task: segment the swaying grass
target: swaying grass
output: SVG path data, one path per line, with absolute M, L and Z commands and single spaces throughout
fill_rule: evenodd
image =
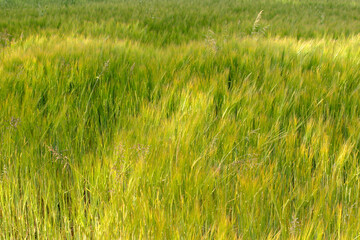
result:
M 356 1 L 289 1 L 266 0 L 252 1 L 198 0 L 106 1 L 49 1 L 27 2 L 6 0 L 0 3 L 0 239 L 241 239 L 354 239 L 360 232 L 360 183 L 359 178 L 360 120 L 359 116 L 360 92 L 360 29 L 359 16 L 360 4 Z

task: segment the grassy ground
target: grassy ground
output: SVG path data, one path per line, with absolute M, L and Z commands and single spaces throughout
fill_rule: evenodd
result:
M 0 0 L 0 239 L 84 239 L 265 239 L 347 239 L 359 237 L 360 227 L 360 153 L 360 83 L 360 5 L 358 1 L 312 0 L 299 1 L 293 0 L 221 0 L 75 1 L 40 1 Z

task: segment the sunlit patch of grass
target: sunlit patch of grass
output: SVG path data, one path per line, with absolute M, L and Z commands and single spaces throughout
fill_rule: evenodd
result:
M 196 7 L 196 1 L 168 2 L 162 8 L 157 1 L 144 3 L 154 18 L 140 18 L 140 5 L 110 2 L 88 3 L 75 2 L 56 10 L 57 3 L 44 3 L 43 16 L 34 15 L 4 25 L 14 32 L 0 50 L 0 238 L 155 238 L 214 238 L 218 239 L 277 238 L 303 239 L 312 238 L 356 238 L 359 230 L 358 216 L 359 175 L 358 152 L 360 141 L 358 116 L 360 63 L 359 37 L 353 25 L 352 33 L 342 35 L 332 28 L 332 20 L 325 19 L 323 27 L 289 29 L 286 24 L 277 26 L 274 19 L 286 16 L 285 6 L 305 10 L 311 15 L 313 10 L 298 1 L 243 1 L 230 3 L 209 1 L 211 7 Z M 10 20 L 23 11 L 39 14 L 30 6 L 22 8 L 20 2 L 14 2 L 9 8 L 14 15 L 5 15 Z M 270 26 L 264 34 L 251 34 L 255 17 L 264 9 L 256 24 L 258 30 L 260 22 Z M 315 1 L 317 11 L 332 12 L 338 3 Z M 57 16 L 66 25 L 73 26 L 70 30 L 62 32 L 52 28 Z M 240 16 L 235 19 L 236 11 L 247 13 L 244 25 L 238 24 Z M 271 18 L 265 3 L 272 3 L 278 15 Z M 116 11 L 126 9 L 134 15 L 115 18 Z M 28 27 L 21 38 L 15 37 L 23 23 Z M 100 21 L 93 8 L 109 13 Z M 233 7 L 225 24 L 222 14 L 229 6 Z M 49 19 L 38 32 L 36 28 L 41 17 Z M 88 21 L 83 25 L 73 18 L 74 14 Z M 353 22 L 350 7 L 348 18 L 338 17 L 346 22 Z M 217 16 L 213 22 L 206 21 L 212 15 Z M 189 6 L 201 11 L 197 16 Z M 169 19 L 169 14 L 175 14 L 175 20 Z M 355 5 L 345 1 L 342 6 Z M 178 9 L 166 11 L 176 5 Z

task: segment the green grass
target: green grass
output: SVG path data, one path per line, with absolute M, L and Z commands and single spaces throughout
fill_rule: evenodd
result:
M 360 5 L 358 1 L 312 0 L 299 1 L 293 0 L 232 0 L 66 1 L 44 1 L 0 0 L 0 239 L 261 239 L 353 239 L 359 237 L 360 229 L 360 153 L 360 69 Z

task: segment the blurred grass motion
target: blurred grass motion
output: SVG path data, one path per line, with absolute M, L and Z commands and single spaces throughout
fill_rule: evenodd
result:
M 359 116 L 360 80 L 360 5 L 358 1 L 312 0 L 299 1 L 293 0 L 209 0 L 89 1 L 67 0 L 40 1 L 1 0 L 0 8 L 0 239 L 267 239 L 355 239 L 360 232 L 359 177 L 360 121 Z

